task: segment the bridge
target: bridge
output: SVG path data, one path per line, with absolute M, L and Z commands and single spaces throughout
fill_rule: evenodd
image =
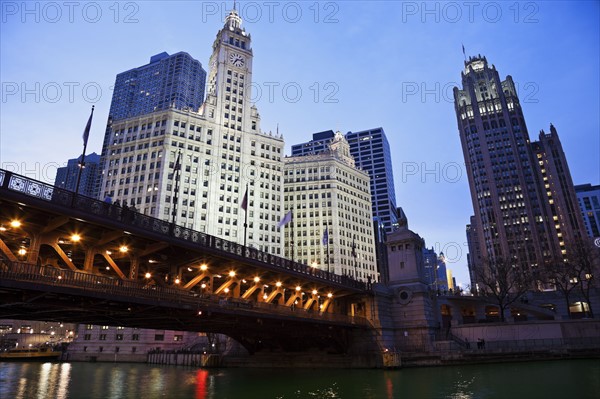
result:
M 234 338 L 251 353 L 267 350 L 300 351 L 313 349 L 344 354 L 353 344 L 353 336 L 372 336 L 372 326 L 368 317 L 370 288 L 366 283 L 318 269 L 235 243 L 52 186 L 33 179 L 0 169 L 0 318 L 52 321 L 145 328 L 222 333 Z

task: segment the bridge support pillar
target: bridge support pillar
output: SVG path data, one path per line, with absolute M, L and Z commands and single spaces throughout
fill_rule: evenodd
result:
M 138 273 L 139 267 L 139 257 L 135 256 L 131 258 L 130 263 L 130 269 L 129 278 L 132 280 L 137 280 L 139 272 Z
M 87 248 L 85 252 L 84 267 L 84 271 L 90 273 L 94 270 L 93 269 L 94 258 L 98 251 L 94 248 Z
M 39 255 L 40 249 L 42 242 L 42 237 L 38 234 L 32 234 L 30 237 L 30 242 L 27 257 L 27 262 L 32 264 L 36 264 Z

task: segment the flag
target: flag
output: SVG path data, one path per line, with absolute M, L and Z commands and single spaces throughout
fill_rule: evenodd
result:
M 87 144 L 90 132 L 93 114 L 94 110 L 94 106 L 92 106 L 92 108 L 90 116 L 87 123 L 82 137 L 83 139 L 84 146 L 87 146 Z
M 465 48 L 463 43 L 462 45 L 462 51 L 464 56 L 466 57 Z
M 329 240 L 328 233 L 328 229 L 326 226 L 326 228 L 323 235 L 323 239 L 322 241 L 323 245 L 327 245 Z
M 247 210 L 248 200 L 248 187 L 246 187 L 246 191 L 242 200 L 241 204 L 241 208 L 245 210 L 245 211 Z
M 357 257 L 356 248 L 355 241 L 353 238 L 352 252 L 352 256 L 355 258 Z
M 288 223 L 292 221 L 292 211 L 290 210 L 289 212 L 285 214 L 285 215 L 280 221 L 278 224 L 278 228 L 280 228 Z

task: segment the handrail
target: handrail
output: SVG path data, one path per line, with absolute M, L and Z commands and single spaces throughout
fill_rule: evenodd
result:
M 284 258 L 230 241 L 187 228 L 159 219 L 139 213 L 128 208 L 108 203 L 47 184 L 0 168 L 0 191 L 7 190 L 50 202 L 54 205 L 79 211 L 122 223 L 126 226 L 137 227 L 148 231 L 195 244 L 205 248 L 220 250 L 236 256 L 241 256 L 274 267 L 303 274 L 354 289 L 367 291 L 368 287 L 365 282 L 356 280 L 349 276 L 344 276 L 318 269 Z
M 369 326 L 368 320 L 362 317 L 323 312 L 316 312 L 300 308 L 291 309 L 285 306 L 269 303 L 252 301 L 239 298 L 228 298 L 213 294 L 200 294 L 190 291 L 167 287 L 152 286 L 139 281 L 126 280 L 105 276 L 100 276 L 83 272 L 66 269 L 58 269 L 52 266 L 40 266 L 33 263 L 4 261 L 0 263 L 0 276 L 1 280 L 25 281 L 56 286 L 79 289 L 88 292 L 102 293 L 109 297 L 117 295 L 163 301 L 168 301 L 183 304 L 191 304 L 199 307 L 204 306 L 219 307 L 224 309 L 250 311 L 261 313 L 265 310 L 269 313 L 310 319 L 344 323 L 361 326 Z

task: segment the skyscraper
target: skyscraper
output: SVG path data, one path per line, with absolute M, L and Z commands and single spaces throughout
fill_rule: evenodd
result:
M 576 195 L 578 199 L 581 212 L 586 228 L 588 235 L 593 238 L 600 237 L 600 185 L 583 184 L 575 186 Z
M 98 175 L 98 168 L 100 157 L 97 153 L 93 153 L 85 156 L 85 166 L 81 173 L 80 185 L 78 190 L 79 194 L 91 197 L 93 197 L 96 182 Z M 80 155 L 78 158 L 68 159 L 67 166 L 58 168 L 54 184 L 57 187 L 72 191 L 76 190 L 77 177 L 80 169 L 79 164 L 81 157 Z
M 398 222 L 394 180 L 390 147 L 383 128 L 382 127 L 356 132 L 347 132 L 346 137 L 350 145 L 350 151 L 356 162 L 357 167 L 369 173 L 372 198 L 373 214 L 384 226 L 387 233 L 392 232 L 397 226 Z
M 476 238 L 483 261 L 492 261 L 502 258 L 534 276 L 543 264 L 561 257 L 568 257 L 564 237 L 576 236 L 580 227 L 570 205 L 573 188 L 566 162 L 556 131 L 552 128 L 551 139 L 541 134 L 539 143 L 531 143 L 515 85 L 510 75 L 502 82 L 495 67 L 489 65 L 485 57 L 477 56 L 465 61 L 465 69 L 462 73 L 462 89 L 454 88 L 455 107 L 459 131 L 475 215 L 470 227 L 476 234 L 470 237 Z M 549 173 L 558 169 L 560 173 Z
M 114 121 L 171 108 L 197 110 L 203 102 L 205 89 L 206 73 L 201 64 L 184 51 L 171 55 L 165 52 L 151 56 L 149 64 L 117 74 L 109 115 Z
M 281 158 L 284 143 L 282 137 L 261 131 L 258 110 L 251 104 L 252 70 L 253 54 L 250 35 L 241 27 L 242 20 L 233 9 L 228 15 L 212 46 L 206 100 L 199 107 L 184 100 L 190 86 L 203 87 L 205 77 L 199 70 L 194 74 L 190 65 L 186 77 L 195 81 L 181 86 L 168 97 L 183 100 L 173 106 L 163 103 L 164 108 L 153 110 L 127 110 L 128 104 L 118 95 L 112 106 L 122 118 L 109 118 L 102 153 L 103 158 L 102 181 L 99 194 L 102 198 L 107 194 L 136 207 L 140 212 L 190 228 L 276 254 L 281 254 L 281 239 L 276 227 L 281 216 L 283 163 Z M 244 226 L 244 212 L 248 212 L 248 227 Z M 247 191 L 246 207 L 241 206 Z
M 285 227 L 285 239 L 286 257 L 325 270 L 365 280 L 379 281 L 376 261 L 371 210 L 371 198 L 369 178 L 366 172 L 356 168 L 354 160 L 350 153 L 348 142 L 339 131 L 328 146 L 329 150 L 315 154 L 286 157 L 284 161 L 284 202 L 285 212 L 292 211 L 292 222 Z

